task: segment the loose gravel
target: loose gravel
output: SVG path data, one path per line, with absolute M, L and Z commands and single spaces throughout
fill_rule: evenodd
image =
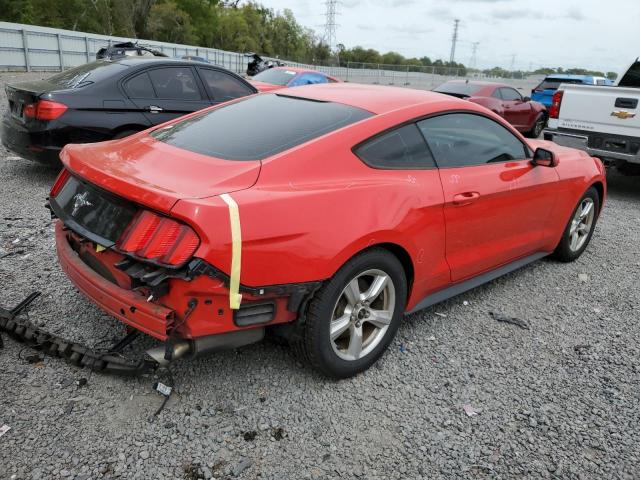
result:
M 638 478 L 640 461 L 639 324 L 636 311 L 640 262 L 640 179 L 610 176 L 610 195 L 591 245 L 577 262 L 566 265 L 546 259 L 428 310 L 406 317 L 390 350 L 375 367 L 353 379 L 331 382 L 297 361 L 287 348 L 267 342 L 236 351 L 179 363 L 171 368 L 176 391 L 160 415 L 153 416 L 164 399 L 152 389 L 154 381 L 172 382 L 167 373 L 130 379 L 88 373 L 49 357 L 31 364 L 26 358 L 34 353 L 5 336 L 5 347 L 0 352 L 0 424 L 12 428 L 0 438 L 0 479 L 222 478 L 303 479 L 565 478 L 569 479 Z M 1 150 L 0 155 L 0 258 L 0 264 L 1 306 L 11 306 L 36 289 L 44 294 L 28 311 L 29 318 L 51 331 L 91 345 L 105 345 L 123 335 L 124 327 L 101 312 L 77 292 L 57 266 L 51 222 L 43 203 L 56 172 Z M 39 78 L 42 74 L 0 74 L 0 83 Z M 524 320 L 530 329 L 495 319 L 496 314 Z M 7 109 L 3 88 L 0 108 Z

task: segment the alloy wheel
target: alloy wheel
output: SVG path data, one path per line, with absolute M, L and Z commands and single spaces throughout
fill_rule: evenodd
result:
M 394 316 L 395 302 L 395 287 L 390 276 L 382 270 L 372 269 L 362 272 L 350 280 L 342 291 L 334 307 L 329 332 L 332 347 L 335 353 L 344 360 L 354 361 L 364 357 L 372 351 L 383 339 Z
M 588 197 L 583 199 L 573 216 L 569 233 L 569 247 L 571 251 L 575 252 L 581 249 L 587 240 L 591 230 L 595 216 L 594 201 Z

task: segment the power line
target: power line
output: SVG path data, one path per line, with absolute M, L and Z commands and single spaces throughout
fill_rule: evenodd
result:
M 325 3 L 326 7 L 326 11 L 325 15 L 326 19 L 325 24 L 325 41 L 329 48 L 332 53 L 336 45 L 336 37 L 337 25 L 336 20 L 338 0 L 327 0 Z
M 454 23 L 454 28 L 452 38 L 452 44 L 450 56 L 450 62 L 453 63 L 455 58 L 455 54 L 456 44 L 458 40 L 458 31 L 460 20 L 455 18 Z
M 472 45 L 472 53 L 469 64 L 471 68 L 475 68 L 477 64 L 477 52 L 478 46 L 480 42 L 473 42 Z

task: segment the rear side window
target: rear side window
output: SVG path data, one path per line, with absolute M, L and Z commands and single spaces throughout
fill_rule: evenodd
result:
M 624 75 L 621 79 L 618 85 L 622 87 L 640 87 L 640 62 L 635 62 Z
M 147 73 L 145 72 L 137 75 L 126 81 L 124 87 L 127 94 L 130 98 L 154 98 L 155 96 L 151 82 Z
M 196 81 L 190 68 L 184 67 L 169 67 L 165 68 L 152 69 L 148 72 L 152 83 L 158 98 L 165 99 L 188 100 L 201 100 L 201 96 Z
M 304 98 L 274 94 L 264 94 L 247 98 L 226 106 L 206 112 L 154 131 L 151 135 L 158 140 L 177 147 L 197 153 L 228 160 L 260 160 L 284 151 L 323 135 L 372 116 L 371 112 L 342 104 L 310 100 Z
M 520 93 L 513 89 L 509 88 L 501 88 L 500 91 L 502 98 L 503 99 L 507 101 L 518 101 L 522 100 L 522 95 L 521 97 Z
M 409 124 L 386 133 L 369 140 L 355 149 L 354 153 L 368 165 L 375 168 L 388 169 L 417 169 L 434 168 L 435 164 L 422 135 L 415 124 Z
M 521 141 L 504 127 L 492 120 L 476 114 L 456 113 L 438 116 L 420 121 L 418 125 L 424 136 L 439 167 L 444 168 L 471 166 L 528 158 L 528 152 Z
M 199 71 L 207 89 L 212 98 L 216 102 L 222 102 L 249 95 L 255 92 L 241 81 L 224 72 L 212 69 L 202 68 Z

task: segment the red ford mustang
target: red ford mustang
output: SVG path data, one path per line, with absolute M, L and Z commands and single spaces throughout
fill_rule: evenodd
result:
M 504 118 L 519 131 L 532 138 L 537 138 L 545 127 L 548 117 L 546 107 L 542 104 L 532 100 L 528 97 L 524 97 L 513 87 L 505 84 L 479 81 L 451 80 L 437 87 L 434 91 L 465 99 L 483 106 L 491 110 Z
M 576 259 L 588 245 L 606 194 L 603 163 L 580 151 L 537 140 L 526 140 L 499 116 L 476 104 L 432 92 L 340 83 L 255 95 L 202 111 L 118 141 L 66 146 L 61 156 L 65 168 L 51 190 L 50 205 L 57 218 L 56 239 L 60 263 L 76 286 L 105 311 L 130 326 L 169 343 L 160 352 L 151 352 L 161 361 L 259 341 L 267 327 L 297 345 L 315 367 L 329 376 L 346 377 L 368 368 L 390 344 L 405 313 L 420 310 L 552 253 L 564 262 Z

